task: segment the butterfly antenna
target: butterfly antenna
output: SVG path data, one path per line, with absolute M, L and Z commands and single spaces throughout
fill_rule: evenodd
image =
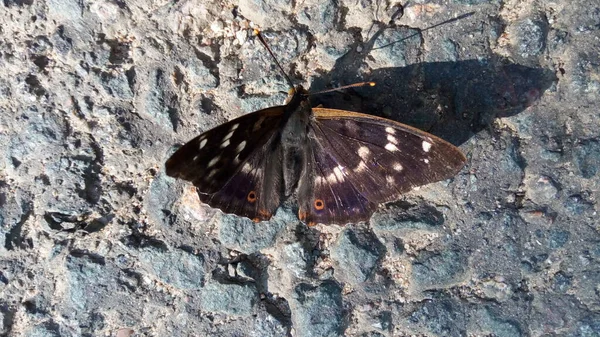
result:
M 295 92 L 295 89 L 294 84 L 289 77 L 286 72 L 280 64 L 276 57 L 269 46 L 261 33 L 258 29 L 254 29 L 254 35 L 256 35 L 265 48 L 266 48 L 281 71 L 292 90 Z
M 332 92 L 350 88 L 360 87 L 369 86 L 374 86 L 377 84 L 374 82 L 358 82 L 360 83 L 356 83 L 352 84 L 325 90 L 317 92 L 311 93 L 310 94 L 310 95 L 314 95 Z

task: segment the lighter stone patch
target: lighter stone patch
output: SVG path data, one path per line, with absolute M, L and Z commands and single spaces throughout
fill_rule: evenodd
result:
M 245 140 L 243 141 L 236 147 L 235 151 L 236 153 L 240 153 L 245 147 L 246 146 L 246 142 Z
M 222 149 L 227 147 L 230 143 L 230 140 L 229 139 L 225 140 L 221 145 L 220 148 L 222 148 Z
M 355 172 L 360 173 L 364 172 L 368 167 L 367 166 L 362 160 L 354 169 Z
M 393 164 L 393 169 L 397 171 L 401 171 L 403 170 L 403 166 L 399 163 L 397 162 Z
M 423 159 L 423 161 L 427 164 L 429 164 L 429 159 Z
M 208 163 L 207 168 L 209 168 L 213 166 L 220 160 L 220 156 L 217 156 L 215 157 Z
M 429 152 L 431 148 L 432 144 L 426 141 L 423 141 L 422 144 L 422 148 L 424 152 Z
M 365 146 L 360 146 L 358 150 L 358 153 L 361 159 L 366 160 L 367 160 L 370 153 L 370 152 L 369 148 Z
M 321 176 L 316 176 L 314 179 L 314 184 L 316 185 L 320 185 L 324 183 L 325 182 L 325 178 Z
M 387 177 L 386 175 L 386 180 L 388 184 L 394 184 L 395 182 L 395 180 L 393 176 L 389 175 Z
M 398 148 L 392 143 L 388 143 L 387 145 L 386 143 L 385 149 L 391 152 L 399 151 L 398 150 Z
M 395 130 L 394 128 L 390 127 L 386 127 L 385 129 L 388 134 L 394 135 L 396 131 Z
M 395 144 L 398 144 L 398 140 L 393 136 L 388 134 L 387 137 L 388 142 Z
M 201 150 L 207 143 L 207 139 L 202 139 L 200 142 L 199 149 Z

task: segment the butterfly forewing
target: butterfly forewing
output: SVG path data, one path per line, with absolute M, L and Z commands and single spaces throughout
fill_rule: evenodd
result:
M 279 140 L 280 125 L 284 107 L 274 107 L 255 112 L 238 118 L 206 132 L 188 142 L 173 154 L 166 163 L 166 173 L 170 176 L 190 181 L 196 186 L 201 200 L 213 207 L 221 209 L 224 213 L 230 213 L 256 220 L 268 220 L 281 202 L 282 170 L 282 151 Z
M 300 215 L 310 222 L 343 224 L 368 219 L 379 203 L 395 200 L 403 193 L 419 186 L 451 177 L 464 166 L 465 157 L 457 148 L 443 140 L 419 130 L 396 122 L 372 116 L 340 110 L 313 108 L 314 117 L 310 123 L 306 170 L 299 184 Z

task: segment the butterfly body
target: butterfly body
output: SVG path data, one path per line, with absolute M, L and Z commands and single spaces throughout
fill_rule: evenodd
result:
M 397 199 L 400 195 L 416 187 L 451 177 L 463 167 L 466 159 L 457 148 L 441 139 L 412 127 L 378 117 L 347 111 L 311 107 L 305 90 L 298 86 L 286 105 L 260 110 L 233 120 L 204 133 L 190 141 L 173 154 L 166 163 L 166 171 L 168 175 L 190 181 L 197 187 L 201 201 L 224 212 L 246 217 L 258 221 L 268 220 L 283 201 L 295 194 L 299 204 L 298 217 L 310 225 L 318 223 L 343 225 L 347 223 L 368 220 L 379 204 Z

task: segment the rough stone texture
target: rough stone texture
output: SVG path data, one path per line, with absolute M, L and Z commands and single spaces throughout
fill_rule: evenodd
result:
M 599 1 L 497 1 L 409 2 L 401 15 L 400 7 L 379 1 L 304 1 L 272 0 L 151 2 L 147 1 L 5 0 L 0 5 L 0 336 L 600 336 L 600 217 L 598 213 L 600 160 L 600 25 Z M 258 25 L 294 81 L 314 91 L 359 81 L 376 81 L 377 86 L 314 96 L 312 103 L 387 117 L 426 130 L 460 146 L 469 159 L 466 167 L 453 179 L 426 186 L 384 206 L 365 224 L 309 228 L 297 220 L 293 202 L 283 204 L 271 222 L 257 224 L 202 206 L 191 185 L 166 176 L 162 165 L 179 144 L 236 116 L 283 102 L 288 86 L 267 53 L 250 32 Z

